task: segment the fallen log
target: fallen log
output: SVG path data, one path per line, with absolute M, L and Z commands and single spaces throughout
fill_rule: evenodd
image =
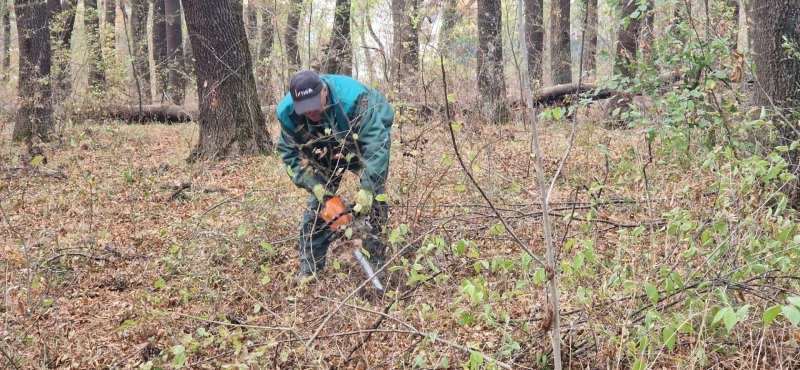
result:
M 101 118 L 112 119 L 132 123 L 147 123 L 151 122 L 172 123 L 196 122 L 199 116 L 199 111 L 197 107 L 184 107 L 172 105 L 142 105 L 141 108 L 137 105 L 116 105 L 107 107 L 83 112 L 86 118 L 96 119 Z M 261 107 L 265 115 L 274 114 L 276 106 L 271 105 Z

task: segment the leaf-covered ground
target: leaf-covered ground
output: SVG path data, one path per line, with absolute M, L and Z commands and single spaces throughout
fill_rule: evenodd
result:
M 0 337 L 4 368 L 449 368 L 493 366 L 492 358 L 517 369 L 551 365 L 546 289 L 546 272 L 535 261 L 545 256 L 540 194 L 527 124 L 483 127 L 465 122 L 456 134 L 464 162 L 493 203 L 493 211 L 459 165 L 445 125 L 439 119 L 425 125 L 400 118 L 403 127 L 395 127 L 388 194 L 392 205 L 389 230 L 394 268 L 387 296 L 378 296 L 370 288 L 356 289 L 364 280 L 344 241 L 333 245 L 321 283 L 292 289 L 289 282 L 298 271 L 296 233 L 307 194 L 292 185 L 276 154 L 194 165 L 185 163 L 198 131 L 196 125 L 137 125 L 84 123 L 66 128 L 60 141 L 44 147 L 38 158 L 3 136 L 0 195 L 0 266 L 3 270 Z M 753 272 L 751 282 L 715 275 L 712 260 L 747 267 L 753 263 L 734 251 L 718 259 L 713 252 L 727 240 L 782 232 L 781 224 L 772 216 L 761 218 L 771 192 L 736 187 L 741 174 L 723 165 L 701 167 L 708 151 L 678 135 L 648 145 L 644 131 L 606 129 L 582 122 L 551 194 L 551 216 L 557 259 L 564 360 L 574 368 L 792 368 L 797 354 L 796 333 L 785 320 L 764 329 L 761 313 L 794 287 Z M 563 122 L 549 122 L 540 131 L 546 179 L 553 179 L 569 143 L 570 126 Z M 349 176 L 339 191 L 352 198 L 357 190 L 357 178 Z M 537 256 L 531 259 L 519 246 L 512 233 Z M 495 210 L 506 220 L 510 228 L 500 227 Z M 721 220 L 729 229 L 710 228 Z

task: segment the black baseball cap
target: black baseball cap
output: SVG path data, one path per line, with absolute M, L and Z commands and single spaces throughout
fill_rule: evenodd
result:
M 291 78 L 289 88 L 293 101 L 296 114 L 301 115 L 310 111 L 320 110 L 322 106 L 321 100 L 319 96 L 323 88 L 323 83 L 319 76 L 316 72 L 309 70 L 304 70 L 297 73 Z

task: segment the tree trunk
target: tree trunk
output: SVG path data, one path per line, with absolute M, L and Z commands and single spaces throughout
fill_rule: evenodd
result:
M 586 0 L 586 9 L 587 15 L 586 20 L 585 31 L 587 34 L 585 38 L 584 53 L 584 64 L 583 71 L 592 72 L 596 69 L 596 62 L 598 38 L 598 0 Z
M 89 50 L 88 52 L 89 84 L 90 89 L 94 90 L 98 90 L 103 87 L 105 80 L 105 71 L 104 67 L 101 43 L 100 22 L 100 16 L 97 5 L 97 0 L 84 0 L 84 26 L 86 30 L 86 38 Z
M 148 0 L 131 0 L 131 36 L 133 44 L 134 56 L 134 64 L 140 85 L 139 87 L 143 104 L 150 104 L 152 101 L 151 85 L 152 87 L 151 79 L 149 59 L 147 30 L 148 20 Z
M 350 37 L 350 26 L 351 4 L 350 0 L 336 0 L 336 7 L 334 17 L 334 23 L 332 31 L 331 40 L 327 50 L 326 61 L 323 68 L 323 73 L 351 75 L 352 67 L 352 57 Z
M 550 21 L 551 58 L 550 65 L 553 85 L 569 83 L 572 82 L 570 32 L 570 0 L 552 0 L 551 8 Z
M 459 19 L 458 4 L 458 0 L 444 0 L 444 6 L 445 8 L 443 14 L 442 23 L 439 36 L 440 42 L 440 47 L 443 51 L 442 54 L 453 57 L 454 47 L 452 33 Z M 538 2 L 542 0 L 534 0 Z
M 19 36 L 19 84 L 18 88 L 19 102 L 12 138 L 16 141 L 31 140 L 36 136 L 43 141 L 49 141 L 55 137 L 55 124 L 51 102 L 51 86 L 49 82 L 51 66 L 51 54 L 50 31 L 48 24 L 48 9 L 44 0 L 17 0 L 15 9 L 17 16 L 17 28 Z
M 286 53 L 290 69 L 288 72 L 291 74 L 295 72 L 300 68 L 301 62 L 297 40 L 300 21 L 300 16 L 303 5 L 303 0 L 291 0 L 289 12 L 286 25 L 285 38 Z
M 509 114 L 506 102 L 506 97 L 503 70 L 502 17 L 501 2 L 497 0 L 478 0 L 478 40 L 477 63 L 478 95 L 480 111 L 485 120 L 494 123 L 506 122 Z
M 250 50 L 252 51 L 253 62 L 255 63 L 258 59 L 259 48 L 257 44 L 259 34 L 258 19 L 258 13 L 257 8 L 255 4 L 255 0 L 248 0 L 248 4 L 247 8 L 246 13 L 247 18 L 245 22 L 246 27 L 246 31 L 249 43 Z
M 156 87 L 156 100 L 163 103 L 167 89 L 168 78 L 167 57 L 168 50 L 167 43 L 167 35 L 165 17 L 165 0 L 154 0 L 153 4 L 152 23 L 153 50 L 154 68 Z
M 635 63 L 637 59 L 637 48 L 643 14 L 639 13 L 637 2 L 633 0 L 624 3 L 621 16 L 628 20 L 623 20 L 623 25 L 619 28 L 618 33 L 617 58 L 616 63 L 619 67 L 623 76 L 628 77 L 634 77 L 636 69 Z
M 103 58 L 106 68 L 106 74 L 117 66 L 116 51 L 116 24 L 117 4 L 115 0 L 104 0 L 104 22 L 102 34 Z
M 191 155 L 190 160 L 219 159 L 240 155 L 251 155 L 271 151 L 272 143 L 259 102 L 252 66 L 252 61 L 244 25 L 242 4 L 240 0 L 205 0 L 184 2 L 184 8 L 190 40 L 194 52 L 199 102 L 199 140 Z
M 396 83 L 413 80 L 419 70 L 418 51 L 419 47 L 418 34 L 419 22 L 414 21 L 418 13 L 419 7 L 419 0 L 392 0 L 393 34 L 393 50 L 392 54 L 393 66 L 393 78 Z
M 166 33 L 168 81 L 167 87 L 168 99 L 173 104 L 180 105 L 183 103 L 186 83 L 184 61 L 182 20 L 180 6 L 180 0 L 165 0 L 164 6 L 165 10 L 165 23 Z
M 541 86 L 541 81 L 543 68 L 542 64 L 543 56 L 544 37 L 543 14 L 543 0 L 525 0 L 524 4 L 525 8 L 525 16 L 526 50 L 528 57 L 528 69 L 531 79 L 540 82 L 532 84 L 532 86 Z
M 640 21 L 639 30 L 639 34 L 637 38 L 637 53 L 642 56 L 642 60 L 649 63 L 652 46 L 652 41 L 655 37 L 654 29 L 653 31 L 655 13 L 653 9 L 653 4 L 651 0 L 647 0 L 643 2 L 647 7 L 644 13 L 640 14 L 638 18 Z M 639 12 L 643 12 L 640 8 Z
M 272 74 L 271 61 L 272 51 L 276 30 L 276 20 L 275 13 L 277 8 L 274 1 L 271 6 L 265 6 L 262 10 L 263 33 L 260 48 L 260 55 L 258 65 L 259 94 L 262 104 L 272 104 L 274 99 L 273 90 L 271 86 Z
M 1 1 L 4 11 L 0 20 L 2 23 L 3 34 L 2 45 L 2 80 L 8 80 L 10 72 L 10 46 L 11 34 L 10 19 L 11 7 L 9 2 L 10 0 L 3 0 Z
M 49 21 L 49 26 L 52 38 L 51 42 L 55 42 L 55 46 L 51 44 L 51 65 L 57 65 L 56 71 L 52 71 L 52 81 L 51 94 L 53 98 L 53 104 L 56 105 L 70 95 L 72 88 L 72 82 L 69 73 L 71 58 L 71 43 L 75 20 L 77 0 L 66 0 L 63 4 L 58 0 L 47 0 L 47 6 Z

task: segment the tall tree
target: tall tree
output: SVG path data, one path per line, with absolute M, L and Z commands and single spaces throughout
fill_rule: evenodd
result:
M 182 19 L 181 15 L 180 0 L 165 0 L 164 6 L 165 12 L 166 33 L 167 55 L 168 81 L 167 88 L 168 100 L 177 105 L 183 104 L 186 83 L 184 63 L 183 40 Z
M 248 0 L 248 4 L 246 10 L 246 22 L 245 22 L 248 39 L 254 62 L 258 59 L 258 54 L 259 50 L 256 44 L 259 35 L 258 18 L 258 12 L 257 7 L 254 0 Z
M 479 109 L 484 119 L 490 122 L 499 123 L 507 120 L 509 113 L 506 104 L 506 95 L 503 71 L 502 13 L 500 0 L 478 0 L 478 40 L 477 63 L 478 97 Z
M 104 22 L 102 35 L 103 53 L 103 60 L 107 67 L 112 66 L 116 60 L 116 24 L 117 4 L 115 0 L 104 0 Z
M 243 18 L 242 4 L 240 0 L 206 0 L 202 1 L 185 1 L 184 8 L 189 36 L 194 53 L 198 95 L 199 99 L 199 141 L 191 153 L 190 160 L 216 159 L 239 155 L 248 155 L 268 152 L 272 146 L 271 138 L 266 128 L 265 119 L 259 102 Z
M 0 20 L 2 23 L 3 34 L 2 45 L 2 79 L 8 79 L 10 71 L 10 58 L 11 30 L 10 15 L 11 11 L 10 0 L 1 0 L 0 4 L 3 8 L 2 18 L 0 16 Z
M 334 16 L 334 23 L 332 31 L 331 40 L 327 48 L 326 59 L 322 69 L 324 73 L 351 75 L 352 65 L 352 55 L 350 37 L 350 26 L 351 4 L 350 0 L 336 0 L 336 6 Z
M 627 1 L 623 0 L 622 15 L 622 24 L 618 31 L 617 60 L 615 62 L 620 69 L 623 76 L 632 78 L 635 74 L 635 66 L 631 63 L 635 63 L 637 59 L 638 45 L 642 20 L 644 15 L 639 10 L 639 6 L 636 0 L 631 0 Z
M 131 37 L 133 44 L 134 56 L 134 65 L 135 71 L 138 76 L 139 87 L 143 105 L 152 103 L 151 88 L 151 78 L 149 60 L 147 29 L 148 23 L 148 0 L 131 0 Z
M 261 40 L 258 66 L 259 94 L 264 105 L 273 104 L 274 97 L 270 82 L 272 78 L 271 58 L 274 40 L 276 32 L 276 0 L 266 1 L 272 5 L 263 6 L 262 10 L 263 34 Z
M 393 77 L 396 82 L 400 82 L 414 78 L 419 69 L 419 22 L 415 21 L 419 11 L 419 0 L 392 0 L 391 4 L 393 21 L 393 41 L 392 60 L 394 60 L 393 67 Z
M 526 51 L 528 55 L 528 71 L 532 80 L 541 80 L 542 74 L 542 66 L 544 39 L 543 12 L 543 0 L 524 0 L 525 10 L 525 15 Z
M 52 73 L 52 93 L 54 104 L 57 104 L 69 96 L 72 88 L 71 78 L 69 76 L 71 57 L 71 44 L 76 12 L 77 0 L 47 0 L 48 20 L 52 40 L 51 49 L 51 67 L 54 63 L 57 67 Z
M 596 61 L 598 38 L 598 0 L 584 0 L 585 3 L 586 19 L 585 29 L 586 35 L 585 39 L 583 69 L 585 71 L 594 71 L 596 67 Z
M 551 51 L 550 68 L 554 85 L 569 83 L 572 81 L 570 33 L 570 0 L 552 0 L 550 18 L 550 39 Z
M 163 102 L 167 88 L 168 77 L 167 58 L 167 35 L 165 17 L 165 0 L 154 0 L 153 4 L 152 21 L 153 49 L 154 69 L 156 84 L 156 92 L 157 100 Z
M 444 55 L 453 55 L 453 51 L 454 47 L 453 42 L 453 36 L 452 34 L 459 19 L 458 4 L 458 0 L 444 0 L 444 7 L 442 17 L 442 22 L 439 35 L 440 43 L 440 50 L 442 50 Z
M 17 17 L 17 27 L 19 38 L 19 84 L 18 88 L 19 104 L 12 137 L 15 141 L 30 140 L 36 137 L 44 141 L 50 141 L 55 135 L 55 124 L 51 102 L 51 87 L 49 82 L 51 67 L 51 54 L 50 31 L 48 23 L 48 10 L 45 0 L 17 0 L 15 8 Z
M 105 79 L 105 72 L 103 59 L 101 42 L 100 21 L 101 17 L 98 11 L 98 4 L 97 0 L 84 0 L 84 24 L 86 31 L 86 39 L 88 44 L 89 52 L 88 56 L 89 60 L 88 66 L 89 70 L 89 86 L 94 89 L 98 89 L 103 86 Z
M 301 61 L 299 51 L 299 47 L 297 42 L 298 32 L 300 21 L 300 17 L 303 5 L 303 0 L 291 0 L 286 26 L 285 37 L 285 44 L 287 57 L 290 67 L 289 74 L 293 73 L 300 68 Z

